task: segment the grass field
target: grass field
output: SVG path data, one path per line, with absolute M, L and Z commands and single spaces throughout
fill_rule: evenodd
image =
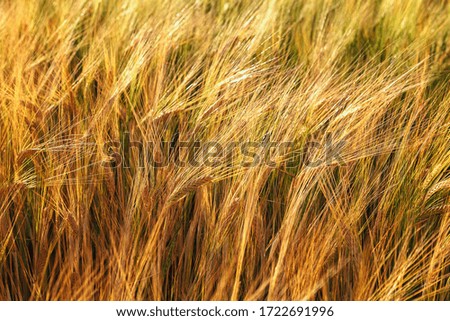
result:
M 238 0 L 72 0 L 0 0 L 0 300 L 450 300 L 450 1 L 420 0 Z

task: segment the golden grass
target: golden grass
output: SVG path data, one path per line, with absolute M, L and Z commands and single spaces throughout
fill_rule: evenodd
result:
M 0 9 L 0 300 L 450 300 L 450 5 L 448 1 L 336 0 L 226 0 L 116 0 L 1 0 Z M 273 165 L 249 166 L 247 158 L 232 148 L 219 163 L 177 166 L 176 156 L 187 158 L 193 147 L 172 151 L 166 166 L 154 166 L 166 153 L 163 141 L 176 147 L 182 142 L 215 142 L 223 147 L 232 142 L 266 142 L 292 142 L 291 149 L 274 151 Z M 132 142 L 155 143 L 152 152 L 141 153 Z M 330 158 L 328 148 L 310 148 L 327 146 L 339 152 Z

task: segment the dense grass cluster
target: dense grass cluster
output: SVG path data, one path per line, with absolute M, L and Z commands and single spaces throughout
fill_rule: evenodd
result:
M 32 0 L 0 0 L 0 299 L 5 300 L 333 300 L 450 300 L 450 5 L 448 1 L 418 0 L 226 0 Z M 271 165 L 245 166 L 246 156 L 234 149 L 212 165 L 180 166 L 172 159 L 186 157 L 193 149 L 176 149 L 180 142 L 214 142 L 224 146 L 231 142 L 267 142 L 292 142 L 290 149 L 273 149 Z M 143 153 L 129 142 L 151 142 L 154 148 Z M 338 154 L 327 157 L 330 136 Z M 170 157 L 166 166 L 154 166 L 160 157 Z M 172 150 L 166 154 L 163 142 L 170 142 Z

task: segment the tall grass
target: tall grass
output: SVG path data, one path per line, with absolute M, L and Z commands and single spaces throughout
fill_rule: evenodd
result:
M 382 0 L 269 0 L 265 1 L 101 0 L 1 0 L 0 5 L 0 300 L 450 300 L 450 5 L 448 1 L 419 0 L 402 1 Z M 175 147 L 182 142 L 200 141 L 221 144 L 264 141 L 264 136 L 275 142 L 293 142 L 293 147 L 284 153 L 278 151 L 273 165 L 245 166 L 243 156 L 232 150 L 223 163 L 177 166 L 173 149 L 166 166 L 155 166 L 155 159 L 165 155 L 163 140 Z M 305 154 L 322 161 L 328 150 L 306 148 L 311 141 L 325 147 L 330 136 L 339 148 L 330 162 L 305 163 Z M 152 153 L 141 153 L 131 142 L 154 142 Z M 189 148 L 176 151 L 185 158 Z

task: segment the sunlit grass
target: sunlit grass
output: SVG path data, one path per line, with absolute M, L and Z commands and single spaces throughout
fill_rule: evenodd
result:
M 0 5 L 0 299 L 7 300 L 385 300 L 450 300 L 450 6 L 448 1 L 335 0 L 200 1 L 88 0 L 1 0 Z M 246 157 L 233 150 L 214 166 L 177 166 L 172 153 L 167 166 L 157 167 L 155 161 L 166 154 L 162 141 L 177 147 L 183 142 L 215 142 L 223 147 L 232 142 L 265 142 L 291 142 L 288 152 L 275 151 L 273 166 L 243 166 Z M 141 154 L 132 142 L 153 143 L 154 150 Z M 111 163 L 118 152 L 123 163 Z M 327 155 L 330 136 L 334 154 Z M 190 151 L 179 149 L 184 158 Z M 324 161 L 308 163 L 310 158 Z

